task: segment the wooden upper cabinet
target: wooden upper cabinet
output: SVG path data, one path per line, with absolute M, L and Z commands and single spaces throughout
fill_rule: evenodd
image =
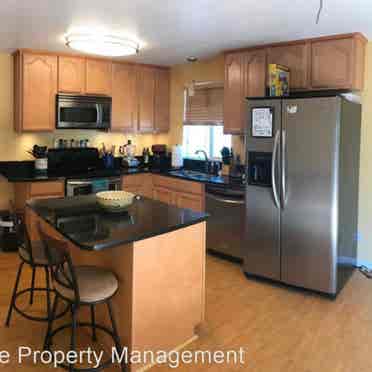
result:
M 154 128 L 157 133 L 169 131 L 170 123 L 170 75 L 169 70 L 163 69 L 157 69 L 155 73 L 156 74 L 155 87 L 155 101 L 154 116 L 155 114 L 154 123 Z
M 226 55 L 225 64 L 224 104 L 224 134 L 241 134 L 245 132 L 246 118 L 246 97 L 251 96 L 263 96 L 265 93 L 266 71 L 266 49 L 259 49 L 240 53 L 233 53 Z
M 225 56 L 225 72 L 224 95 L 224 133 L 229 134 L 241 133 L 243 126 L 243 115 L 244 93 L 244 58 L 242 53 L 233 53 Z
M 107 95 L 111 96 L 112 90 L 112 63 L 111 61 L 91 59 L 86 59 L 86 88 L 85 90 L 87 94 Z
M 137 118 L 138 112 L 137 84 L 136 73 L 136 67 L 133 65 L 117 63 L 113 63 L 112 70 L 112 116 L 111 131 L 133 132 L 136 131 Z
M 357 34 L 350 37 L 330 39 L 314 41 L 311 44 L 311 59 L 312 63 L 311 72 L 311 84 L 312 88 L 341 88 L 359 90 L 363 90 L 364 70 L 364 60 L 365 40 Z
M 80 94 L 84 92 L 84 87 L 85 83 L 84 79 L 85 65 L 85 58 L 62 56 L 58 56 L 58 91 L 65 93 L 75 93 Z
M 244 106 L 241 106 L 240 96 L 260 96 L 265 94 L 265 85 L 262 85 L 262 80 L 267 77 L 267 63 L 275 63 L 284 65 L 290 68 L 290 89 L 297 90 L 342 89 L 359 90 L 363 89 L 365 62 L 365 50 L 367 39 L 360 33 L 338 35 L 257 46 L 243 50 L 226 52 L 225 57 L 225 88 L 224 117 L 225 133 L 238 134 L 242 132 L 242 126 L 245 120 Z
M 138 131 L 141 133 L 152 133 L 154 130 L 154 118 L 155 88 L 155 84 L 156 78 L 155 69 L 150 67 L 140 66 L 142 67 L 138 67 L 138 86 L 139 104 L 138 127 Z
M 267 63 L 267 54 L 265 49 L 259 49 L 249 52 L 245 53 L 244 57 L 245 59 L 245 70 L 244 85 L 245 91 L 244 98 L 249 97 L 265 96 L 266 81 Z M 245 109 L 244 112 L 244 125 L 246 121 Z M 244 99 L 244 109 L 246 106 L 246 102 Z
M 309 74 L 310 75 L 309 67 L 310 65 L 310 43 L 306 42 L 290 45 L 279 46 L 268 48 L 268 64 L 280 64 L 286 66 L 290 69 L 290 89 L 301 90 L 308 89 L 310 84 Z
M 18 131 L 53 131 L 55 127 L 55 104 L 57 89 L 57 57 L 43 54 L 23 53 L 18 53 L 15 57 L 15 126 Z

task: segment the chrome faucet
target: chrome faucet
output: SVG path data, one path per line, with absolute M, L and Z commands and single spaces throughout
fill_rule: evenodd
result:
M 205 150 L 197 150 L 195 153 L 195 155 L 199 155 L 197 154 L 202 153 L 204 155 L 205 159 L 205 173 L 209 173 L 209 161 L 208 156 Z

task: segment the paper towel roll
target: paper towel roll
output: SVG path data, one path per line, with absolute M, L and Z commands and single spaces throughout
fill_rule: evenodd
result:
M 183 157 L 182 146 L 180 145 L 176 145 L 172 147 L 172 167 L 174 168 L 178 168 L 183 167 Z

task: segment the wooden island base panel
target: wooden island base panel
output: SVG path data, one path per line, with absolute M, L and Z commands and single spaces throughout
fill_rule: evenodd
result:
M 119 282 L 119 289 L 113 300 L 114 310 L 123 346 L 128 347 L 128 351 L 166 351 L 179 350 L 197 338 L 197 328 L 204 322 L 205 306 L 205 266 L 206 254 L 205 245 L 206 223 L 203 222 L 150 238 L 100 251 L 85 251 L 75 246 L 67 240 L 49 224 L 37 216 L 28 206 L 25 219 L 32 239 L 40 240 L 36 224 L 40 223 L 43 229 L 57 238 L 67 241 L 69 245 L 74 264 L 79 265 L 95 265 L 110 269 L 117 275 Z M 98 323 L 109 325 L 106 309 L 98 304 L 96 317 Z M 136 364 L 128 367 L 130 371 L 142 371 L 152 366 Z M 89 314 L 84 308 L 80 318 L 90 322 Z

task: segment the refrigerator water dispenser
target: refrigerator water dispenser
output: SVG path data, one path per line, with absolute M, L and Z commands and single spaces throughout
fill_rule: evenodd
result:
M 249 163 L 248 172 L 248 184 L 251 185 L 267 187 L 271 187 L 272 183 L 271 171 L 272 163 L 272 153 L 266 152 L 248 152 L 248 165 Z

